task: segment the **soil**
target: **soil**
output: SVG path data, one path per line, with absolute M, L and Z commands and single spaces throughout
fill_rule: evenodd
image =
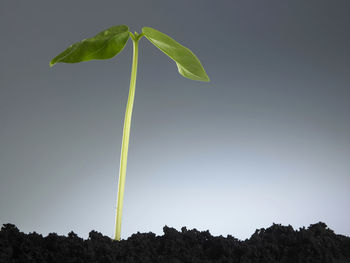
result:
M 134 234 L 126 240 L 116 241 L 95 231 L 89 232 L 89 238 L 85 240 L 77 236 L 74 232 L 70 232 L 67 237 L 51 233 L 44 237 L 36 232 L 25 234 L 12 224 L 4 224 L 0 232 L 0 262 L 23 263 L 39 262 L 62 263 L 86 263 L 139 262 L 146 263 L 150 262 L 155 263 L 159 262 L 174 263 L 189 262 L 193 263 L 200 262 L 261 263 L 311 263 L 315 262 L 326 263 L 331 262 L 350 263 L 350 237 L 335 234 L 325 223 L 320 222 L 309 226 L 306 230 L 305 227 L 295 230 L 290 226 L 283 226 L 279 224 L 273 224 L 270 228 L 257 230 L 250 238 L 243 241 L 237 239 L 230 235 L 226 237 L 220 236 L 213 236 L 207 231 L 188 230 L 183 226 L 180 233 L 175 229 L 167 226 L 163 227 L 164 235 L 158 236 L 151 232 Z

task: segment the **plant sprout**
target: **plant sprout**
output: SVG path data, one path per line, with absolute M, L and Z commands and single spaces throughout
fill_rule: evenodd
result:
M 84 39 L 70 46 L 50 61 L 50 68 L 57 63 L 75 63 L 92 60 L 99 60 L 112 58 L 122 51 L 130 36 L 133 43 L 133 55 L 131 76 L 129 92 L 124 122 L 123 135 L 121 151 L 120 166 L 118 188 L 116 219 L 115 232 L 115 240 L 120 240 L 121 230 L 121 224 L 127 162 L 131 120 L 134 100 L 137 71 L 138 57 L 138 48 L 139 40 L 144 36 L 155 46 L 176 62 L 179 73 L 183 76 L 190 79 L 200 81 L 210 81 L 198 58 L 187 48 L 183 46 L 168 36 L 155 29 L 148 27 L 143 27 L 141 34 L 130 32 L 128 26 L 124 25 L 117 25 L 109 28 L 99 33 L 95 37 Z

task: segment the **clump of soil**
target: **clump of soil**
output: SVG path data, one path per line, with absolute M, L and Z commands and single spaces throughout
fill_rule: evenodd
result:
M 325 223 L 320 222 L 295 231 L 291 226 L 283 226 L 279 224 L 273 224 L 270 228 L 257 230 L 249 239 L 241 241 L 229 235 L 225 238 L 221 236 L 213 236 L 207 231 L 188 230 L 184 226 L 179 233 L 175 228 L 164 226 L 164 236 L 157 236 L 153 233 L 140 233 L 134 234 L 126 240 L 116 241 L 95 231 L 91 231 L 87 240 L 78 237 L 74 232 L 70 232 L 67 237 L 51 233 L 45 237 L 37 233 L 23 234 L 14 224 L 4 224 L 0 232 L 0 262 L 23 263 L 40 262 L 61 263 L 86 263 L 139 262 L 146 263 L 150 262 L 155 263 L 159 262 L 176 263 L 186 262 L 197 263 L 225 262 L 230 263 L 307 263 L 331 263 L 335 262 L 344 263 L 350 263 L 350 237 L 335 234 Z

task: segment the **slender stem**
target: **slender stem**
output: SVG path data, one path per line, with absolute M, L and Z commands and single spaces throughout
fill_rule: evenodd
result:
M 133 43 L 133 58 L 130 85 L 128 100 L 126 110 L 124 122 L 123 134 L 123 138 L 121 151 L 120 166 L 118 188 L 117 213 L 116 214 L 115 239 L 119 241 L 121 234 L 121 227 L 122 213 L 123 203 L 125 184 L 126 171 L 127 165 L 127 160 L 129 141 L 131 120 L 134 100 L 136 80 L 137 73 L 138 55 L 138 42 L 142 35 L 134 35 L 130 33 Z

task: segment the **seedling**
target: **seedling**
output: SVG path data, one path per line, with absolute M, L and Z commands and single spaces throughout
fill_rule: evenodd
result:
M 130 32 L 128 26 L 124 25 L 119 25 L 108 28 L 91 38 L 85 39 L 72 45 L 51 60 L 50 68 L 57 63 L 75 63 L 92 60 L 99 60 L 112 58 L 122 51 L 130 36 L 133 43 L 133 53 L 132 68 L 129 92 L 124 122 L 122 145 L 121 152 L 118 191 L 116 219 L 115 234 L 115 240 L 120 240 L 121 230 L 121 224 L 127 162 L 131 120 L 134 100 L 137 71 L 138 57 L 138 48 L 139 40 L 144 36 L 155 46 L 176 62 L 179 73 L 183 76 L 190 79 L 200 81 L 210 81 L 198 58 L 187 48 L 183 46 L 168 36 L 155 29 L 148 27 L 143 27 L 141 34 Z

